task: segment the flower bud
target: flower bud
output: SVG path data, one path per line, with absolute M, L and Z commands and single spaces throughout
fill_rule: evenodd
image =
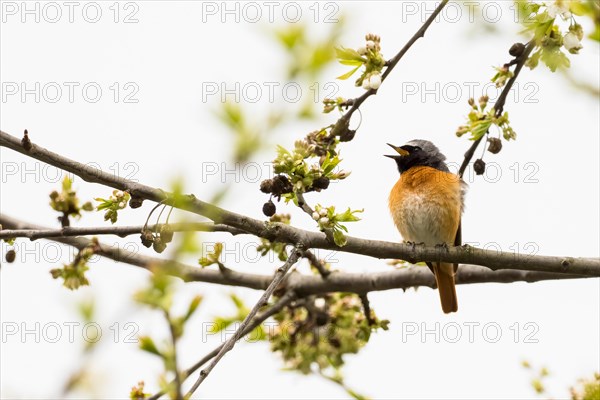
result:
M 382 78 L 380 74 L 379 73 L 375 73 L 371 75 L 369 79 L 369 85 L 371 89 L 375 89 L 376 90 L 380 87 L 382 80 Z
M 24 135 L 21 141 L 21 143 L 24 149 L 29 152 L 32 148 L 32 144 L 28 135 L 28 131 L 26 128 L 24 131 Z
M 575 52 L 581 49 L 583 47 L 582 46 L 576 34 L 572 32 L 568 32 L 564 37 L 563 40 L 563 44 L 566 50 L 570 52 Z
M 320 217 L 319 224 L 323 225 L 327 225 L 329 223 L 329 219 L 326 217 L 322 217 L 321 219 Z
M 369 79 L 365 77 L 362 82 L 362 88 L 369 91 L 370 87 Z
M 312 214 L 312 218 L 316 221 L 318 221 L 320 217 L 320 214 L 318 212 L 314 211 Z

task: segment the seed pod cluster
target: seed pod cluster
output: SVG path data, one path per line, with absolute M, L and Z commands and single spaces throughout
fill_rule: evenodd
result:
M 148 248 L 152 247 L 154 251 L 158 253 L 162 253 L 166 248 L 168 243 L 170 243 L 173 239 L 174 233 L 172 229 L 169 225 L 163 225 L 158 233 L 155 233 L 148 229 L 147 228 L 142 231 L 140 238 L 143 245 Z
M 286 176 L 280 174 L 273 177 L 273 178 L 262 181 L 260 185 L 260 190 L 264 193 L 271 194 L 279 198 L 284 194 L 293 192 L 293 186 L 289 180 Z

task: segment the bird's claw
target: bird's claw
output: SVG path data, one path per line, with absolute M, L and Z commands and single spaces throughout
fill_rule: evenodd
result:
M 406 244 L 410 246 L 413 252 L 416 250 L 416 246 L 424 246 L 425 244 L 424 242 L 420 242 L 420 243 L 410 241 L 406 241 Z
M 434 247 L 439 248 L 445 250 L 447 252 L 449 252 L 449 248 L 448 244 L 444 242 L 444 243 L 434 245 L 436 246 Z

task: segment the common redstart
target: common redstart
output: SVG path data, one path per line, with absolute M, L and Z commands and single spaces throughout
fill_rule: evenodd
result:
M 398 154 L 385 156 L 395 160 L 401 176 L 390 192 L 389 201 L 389 208 L 395 224 L 404 240 L 416 244 L 422 243 L 428 246 L 461 246 L 461 217 L 464 206 L 465 184 L 458 175 L 450 172 L 445 162 L 446 158 L 433 143 L 425 140 L 413 140 L 400 147 L 389 144 Z M 454 277 L 459 264 L 439 262 L 426 262 L 434 274 L 439 291 L 442 308 L 445 313 L 456 312 L 458 308 Z

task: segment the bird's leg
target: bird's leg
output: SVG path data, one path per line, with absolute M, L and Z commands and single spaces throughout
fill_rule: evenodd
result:
M 444 249 L 447 252 L 449 252 L 449 247 L 447 243 L 445 242 L 444 242 L 440 244 L 436 244 L 435 247 L 438 248 Z
M 425 246 L 425 243 L 423 242 L 418 242 L 420 243 L 409 241 L 405 241 L 406 244 L 410 246 L 411 246 L 412 252 L 415 252 L 416 250 L 416 246 Z
M 435 245 L 435 248 L 440 250 L 440 254 L 441 256 L 441 251 L 444 251 L 445 253 L 449 253 L 449 247 L 447 243 L 445 242 L 438 244 Z
M 419 243 L 411 241 L 406 241 L 405 239 L 404 244 L 405 244 L 411 247 L 412 253 L 406 260 L 407 261 L 412 264 L 414 264 L 418 261 L 416 258 L 416 247 L 419 246 L 423 246 L 425 245 L 424 241 Z

